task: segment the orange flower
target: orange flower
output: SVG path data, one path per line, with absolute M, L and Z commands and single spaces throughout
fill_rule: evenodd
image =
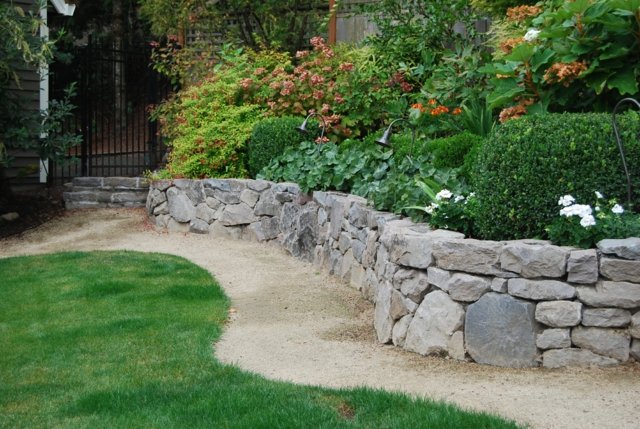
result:
M 453 110 L 452 114 L 454 115 L 458 115 L 462 113 L 462 112 L 461 108 L 457 107 Z
M 434 106 L 437 104 L 437 100 L 433 99 L 430 99 L 428 102 L 429 105 Z
M 541 8 L 537 6 L 530 6 L 524 5 L 522 6 L 514 7 L 507 9 L 506 13 L 507 19 L 511 21 L 520 22 L 525 20 L 530 17 L 534 17 L 542 12 Z
M 433 116 L 438 116 L 449 112 L 449 110 L 446 106 L 440 105 L 432 110 L 430 113 Z
M 588 67 L 584 61 L 577 61 L 569 63 L 555 63 L 545 72 L 544 81 L 548 83 L 562 83 L 566 88 L 581 74 L 586 71 Z
M 426 108 L 420 103 L 416 103 L 411 106 L 412 110 L 413 109 L 419 110 L 421 112 L 425 112 L 426 110 Z

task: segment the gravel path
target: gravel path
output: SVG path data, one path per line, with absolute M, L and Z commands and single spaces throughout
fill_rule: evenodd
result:
M 216 358 L 273 379 L 335 387 L 370 386 L 448 401 L 469 409 L 488 411 L 540 429 L 598 428 L 633 429 L 640 427 L 640 364 L 631 364 L 613 369 L 518 370 L 497 368 L 431 357 L 427 358 L 376 343 L 372 326 L 372 306 L 350 288 L 338 283 L 311 265 L 292 258 L 276 247 L 264 244 L 225 240 L 208 236 L 158 233 L 147 224 L 143 210 L 104 210 L 71 212 L 23 235 L 0 241 L 0 257 L 72 250 L 101 250 L 124 249 L 180 255 L 209 270 L 218 280 L 232 300 L 230 321 L 221 340 L 216 346 Z

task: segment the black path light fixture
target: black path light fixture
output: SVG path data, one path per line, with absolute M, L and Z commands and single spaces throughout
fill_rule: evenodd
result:
M 627 182 L 627 198 L 628 206 L 631 210 L 632 206 L 632 185 L 631 178 L 626 160 L 623 144 L 620 135 L 616 118 L 616 114 L 618 109 L 622 104 L 626 103 L 630 103 L 636 106 L 640 109 L 640 102 L 632 98 L 624 98 L 617 103 L 613 110 L 612 117 L 612 122 L 615 136 L 616 140 L 620 153 L 624 170 L 626 176 Z
M 325 121 L 324 117 L 316 112 L 312 112 L 305 118 L 302 124 L 298 127 L 296 129 L 300 132 L 304 134 L 308 134 L 309 132 L 307 128 L 308 121 L 313 117 L 319 117 L 322 123 L 322 128 L 320 137 L 320 141 L 322 141 L 327 127 L 326 121 Z
M 385 130 L 383 134 L 380 138 L 375 141 L 375 143 L 381 146 L 388 148 L 393 149 L 391 142 L 392 129 L 393 125 L 398 122 L 403 121 L 409 123 L 411 127 L 412 131 L 412 138 L 410 151 L 409 155 L 411 158 L 416 138 L 416 128 L 407 119 L 403 118 L 399 118 L 392 121 Z

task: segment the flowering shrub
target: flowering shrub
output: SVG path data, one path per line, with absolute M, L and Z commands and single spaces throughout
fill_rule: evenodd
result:
M 477 224 L 481 238 L 496 240 L 532 238 L 543 238 L 547 235 L 545 229 L 558 214 L 554 202 L 563 190 L 578 199 L 587 201 L 595 189 L 612 198 L 626 198 L 626 180 L 619 152 L 614 140 L 610 114 L 560 114 L 530 115 L 517 120 L 509 121 L 496 129 L 495 134 L 481 145 L 470 176 L 479 202 Z M 621 133 L 625 148 L 627 159 L 640 159 L 640 142 L 637 138 L 640 128 L 640 116 L 635 112 L 628 112 L 619 116 Z M 633 189 L 640 189 L 640 165 L 631 163 L 629 167 Z M 640 200 L 637 193 L 633 201 L 634 209 L 640 208 Z
M 466 194 L 464 192 L 454 193 L 445 188 L 435 194 L 433 181 L 429 184 L 422 180 L 416 180 L 416 185 L 422 190 L 429 200 L 429 204 L 424 206 L 412 206 L 407 208 L 421 211 L 428 215 L 427 221 L 431 227 L 446 229 L 463 233 L 468 237 L 475 236 L 474 219 L 477 200 L 474 193 Z
M 448 135 L 459 128 L 456 124 L 456 117 L 462 113 L 462 109 L 459 107 L 452 108 L 440 103 L 435 99 L 430 99 L 425 103 L 415 103 L 410 106 L 408 118 L 410 122 L 420 134 L 433 138 Z
M 246 100 L 268 106 L 269 114 L 275 116 L 305 116 L 311 113 L 316 113 L 322 116 L 327 126 L 327 133 L 335 141 L 340 141 L 347 137 L 365 134 L 374 126 L 380 126 L 385 115 L 385 104 L 399 93 L 405 90 L 404 82 L 386 82 L 375 61 L 371 60 L 371 52 L 366 49 L 328 46 L 322 37 L 313 37 L 311 41 L 312 51 L 298 51 L 295 56 L 296 64 L 284 63 L 272 70 L 262 67 L 255 67 L 252 74 L 243 78 L 240 83 Z
M 558 204 L 561 208 L 559 215 L 546 229 L 550 239 L 559 245 L 569 245 L 587 248 L 594 247 L 597 242 L 606 238 L 625 238 L 633 236 L 640 236 L 640 216 L 627 210 L 614 199 L 605 200 L 601 193 L 595 191 L 595 205 L 577 204 L 574 196 L 566 195 L 559 199 Z
M 508 9 L 505 18 L 494 26 L 495 44 L 494 63 L 486 66 L 481 70 L 491 75 L 494 88 L 488 99 L 493 107 L 499 107 L 503 109 L 500 115 L 501 122 L 530 113 L 538 113 L 551 110 L 580 111 L 596 109 L 610 109 L 622 96 L 639 94 L 640 66 L 640 57 L 634 47 L 640 43 L 638 2 L 634 0 L 579 0 L 568 2 L 551 0 L 534 6 L 524 6 Z

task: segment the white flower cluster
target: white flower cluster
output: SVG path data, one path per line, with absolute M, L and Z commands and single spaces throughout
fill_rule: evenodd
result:
M 449 199 L 454 195 L 449 190 L 445 189 L 443 189 L 435 195 L 436 200 L 440 200 Z
M 523 37 L 525 41 L 530 42 L 534 41 L 537 38 L 541 31 L 534 28 L 530 28 Z
M 559 200 L 557 204 L 564 207 L 560 211 L 560 215 L 565 217 L 578 216 L 581 218 L 580 224 L 585 228 L 596 225 L 596 220 L 593 214 L 593 208 L 589 205 L 575 204 L 575 198 L 570 195 L 564 195 Z M 624 208 L 620 205 L 616 203 L 611 209 L 611 212 L 618 215 L 624 213 Z M 597 199 L 603 199 L 604 197 L 599 191 L 595 192 Z M 597 204 L 595 211 L 600 213 L 600 208 Z
M 425 207 L 424 210 L 426 213 L 432 215 L 439 206 L 438 204 L 434 203 L 433 203 L 428 206 Z

